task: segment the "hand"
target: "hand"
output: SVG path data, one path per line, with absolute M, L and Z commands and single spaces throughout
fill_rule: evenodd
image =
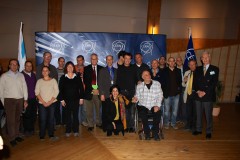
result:
M 158 112 L 160 109 L 158 106 L 154 106 L 154 113 Z
M 82 105 L 84 101 L 82 100 L 84 99 L 80 99 L 79 102 L 80 105 Z
M 104 95 L 100 95 L 102 96 L 100 97 L 101 101 L 105 101 L 105 96 Z
M 46 102 L 45 101 L 41 104 L 45 107 L 48 107 Z
M 114 129 L 116 129 L 116 126 L 114 122 L 112 122 Z
M 184 82 L 186 83 L 188 79 L 188 77 L 186 75 L 184 78 Z
M 66 104 L 64 100 L 62 102 L 61 100 L 61 104 L 64 108 L 66 105 Z
M 93 95 L 99 95 L 99 90 L 97 89 L 93 89 L 92 91 Z
M 132 103 L 137 103 L 138 99 L 137 97 L 133 97 L 132 99 Z
M 28 105 L 28 103 L 25 99 L 24 104 L 24 109 L 26 109 Z
M 52 101 L 48 101 L 47 103 L 47 107 L 49 107 L 52 103 Z

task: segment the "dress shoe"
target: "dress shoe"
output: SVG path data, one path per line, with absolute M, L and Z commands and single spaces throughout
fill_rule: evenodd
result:
M 107 136 L 112 136 L 112 132 L 111 131 L 107 131 Z
M 15 141 L 20 142 L 24 141 L 24 139 L 20 137 L 16 137 L 15 140 Z
M 132 133 L 136 131 L 132 128 L 130 128 L 129 131 L 129 133 Z
M 17 145 L 17 144 L 16 140 L 11 140 L 13 141 L 10 141 L 11 146 L 13 147 Z
M 148 134 L 145 135 L 145 140 L 150 140 L 150 135 Z
M 211 139 L 212 136 L 211 133 L 207 133 L 209 134 L 206 134 L 206 138 L 207 140 Z
M 199 131 L 195 131 L 191 134 L 194 135 L 198 135 L 203 133 Z
M 94 128 L 95 127 L 88 127 L 88 131 L 92 131 Z
M 154 140 L 156 141 L 160 141 L 159 135 L 157 134 L 155 135 L 154 136 Z

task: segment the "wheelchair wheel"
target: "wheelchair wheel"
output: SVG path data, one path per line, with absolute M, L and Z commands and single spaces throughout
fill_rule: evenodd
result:
M 138 111 L 136 106 L 135 104 L 135 108 L 134 121 L 134 125 L 135 133 L 138 133 L 138 128 L 139 130 L 138 125 Z

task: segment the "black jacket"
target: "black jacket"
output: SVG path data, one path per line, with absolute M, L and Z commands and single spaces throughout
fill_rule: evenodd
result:
M 219 74 L 219 68 L 215 66 L 211 65 L 210 64 L 208 69 L 204 77 L 203 68 L 203 66 L 201 66 L 197 67 L 196 71 L 196 75 L 194 81 L 194 88 L 196 91 L 196 92 L 200 90 L 201 91 L 203 91 L 207 94 L 201 98 L 197 96 L 196 95 L 196 100 L 206 102 L 215 102 L 216 100 L 216 94 L 215 90 L 218 82 Z

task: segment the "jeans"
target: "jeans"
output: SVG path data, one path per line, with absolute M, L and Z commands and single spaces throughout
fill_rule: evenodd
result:
M 47 107 L 45 107 L 41 104 L 39 104 L 39 120 L 40 130 L 39 134 L 40 138 L 44 138 L 45 136 L 46 129 L 48 129 L 48 133 L 49 137 L 53 137 L 54 135 L 54 114 L 56 103 L 56 102 Z
M 169 122 L 172 124 L 170 125 L 174 127 L 176 124 L 176 120 L 178 109 L 179 97 L 179 93 L 178 95 L 169 97 L 168 98 L 164 98 L 165 105 L 164 108 L 164 125 L 167 126 L 168 126 Z M 170 119 L 170 108 L 172 112 L 171 117 Z

